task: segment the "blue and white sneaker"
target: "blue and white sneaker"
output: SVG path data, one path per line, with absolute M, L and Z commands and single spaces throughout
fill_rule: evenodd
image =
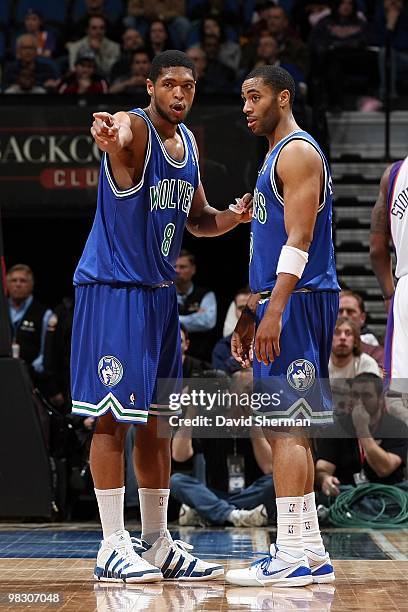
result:
M 305 551 L 312 574 L 313 582 L 320 584 L 333 582 L 335 580 L 335 576 L 334 569 L 331 562 L 329 555 L 326 551 L 321 555 L 314 551 L 305 548 Z
M 125 530 L 119 530 L 101 542 L 94 571 L 94 576 L 95 580 L 106 582 L 115 582 L 138 583 L 154 582 L 163 580 L 163 576 L 159 569 L 140 557 L 134 550 L 132 542 L 129 533 Z
M 313 582 L 312 574 L 305 556 L 297 559 L 285 551 L 279 550 L 275 544 L 271 544 L 269 555 L 254 562 L 249 568 L 232 570 L 228 571 L 226 575 L 226 581 L 232 584 L 243 586 L 257 586 L 261 585 L 268 586 L 284 587 L 295 586 L 305 586 Z
M 159 537 L 153 545 L 149 545 L 147 542 L 133 538 L 132 539 L 136 551 L 141 555 L 143 559 L 159 569 L 162 573 L 165 580 L 198 581 L 211 580 L 224 575 L 224 569 L 221 565 L 204 561 L 199 559 L 188 552 L 194 547 L 180 540 L 173 540 L 168 530 L 165 535 Z

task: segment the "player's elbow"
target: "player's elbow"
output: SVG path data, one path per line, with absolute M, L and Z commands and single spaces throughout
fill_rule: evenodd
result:
M 299 229 L 294 232 L 290 232 L 288 235 L 287 246 L 291 246 L 308 253 L 313 237 L 313 232 L 311 232 L 306 229 Z
M 201 237 L 204 235 L 200 230 L 200 226 L 197 220 L 189 220 L 186 225 L 186 227 L 189 232 L 190 233 L 196 237 Z

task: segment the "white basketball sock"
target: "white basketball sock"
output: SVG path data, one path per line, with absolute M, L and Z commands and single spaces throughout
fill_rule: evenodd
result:
M 281 497 L 276 499 L 277 513 L 277 533 L 276 544 L 278 548 L 298 558 L 303 557 L 302 526 L 303 497 Z
M 325 550 L 320 531 L 316 507 L 315 500 L 315 496 L 314 492 L 306 494 L 303 498 L 302 536 L 304 547 L 310 549 L 319 554 L 324 554 Z
M 167 512 L 170 489 L 157 489 L 139 488 L 139 493 L 140 507 L 142 526 L 142 538 L 151 545 L 161 536 L 166 534 L 167 530 Z
M 125 487 L 110 489 L 95 489 L 95 494 L 97 499 L 104 540 L 118 530 L 124 530 L 124 499 Z

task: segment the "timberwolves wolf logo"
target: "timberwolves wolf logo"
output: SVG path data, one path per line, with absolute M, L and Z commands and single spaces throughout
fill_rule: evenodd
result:
M 287 380 L 291 387 L 299 391 L 305 391 L 311 387 L 315 380 L 315 367 L 310 361 L 303 359 L 297 359 L 290 364 L 287 370 Z
M 121 363 L 116 357 L 112 356 L 105 356 L 100 359 L 98 366 L 98 374 L 101 381 L 104 385 L 108 387 L 112 387 L 119 383 L 122 378 L 123 374 L 123 368 Z

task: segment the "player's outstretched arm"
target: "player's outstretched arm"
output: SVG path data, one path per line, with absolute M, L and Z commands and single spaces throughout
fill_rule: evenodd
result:
M 387 192 L 391 165 L 384 172 L 381 179 L 378 197 L 371 214 L 370 243 L 370 258 L 371 264 L 380 285 L 387 309 L 388 310 L 389 301 L 395 290 L 390 249 L 390 241 L 391 237 L 388 217 Z
M 314 229 L 323 181 L 322 159 L 315 149 L 307 142 L 295 140 L 289 143 L 281 152 L 277 165 L 277 172 L 283 188 L 285 229 L 288 237 L 286 243 L 282 249 L 277 269 L 277 280 L 266 312 L 258 328 L 255 340 L 254 351 L 258 360 L 266 365 L 272 362 L 280 353 L 279 341 L 282 324 L 282 315 L 290 295 L 301 277 L 308 258 L 308 251 L 313 238 Z
M 202 184 L 200 184 L 195 193 L 187 222 L 187 229 L 194 235 L 198 237 L 211 237 L 221 235 L 229 231 L 241 223 L 247 223 L 251 221 L 252 215 L 252 195 L 247 193 L 236 201 L 235 208 L 242 212 L 235 212 L 229 209 L 222 211 L 217 210 L 208 204 Z
M 126 150 L 131 144 L 133 140 L 133 135 L 130 117 L 127 113 L 122 111 L 112 115 L 106 112 L 97 112 L 93 114 L 94 120 L 90 131 L 96 143 L 101 150 L 111 155 L 117 155 Z

